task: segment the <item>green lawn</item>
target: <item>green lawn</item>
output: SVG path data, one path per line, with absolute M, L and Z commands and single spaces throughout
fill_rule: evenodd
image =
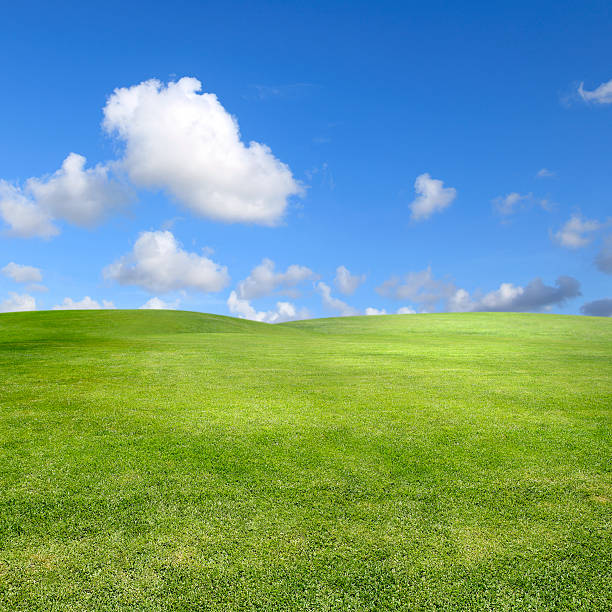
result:
M 314 320 L 275 326 L 198 313 L 159 311 L 79 311 L 0 314 L 0 610 L 612 610 L 612 319 L 530 314 L 433 314 Z

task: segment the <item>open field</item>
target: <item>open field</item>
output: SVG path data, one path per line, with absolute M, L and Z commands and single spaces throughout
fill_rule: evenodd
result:
M 612 610 L 612 319 L 528 314 L 467 314 L 413 315 L 314 320 L 274 326 L 210 315 L 164 311 L 60 311 L 0 315 L 0 610 L 8 610 L 602 610 Z

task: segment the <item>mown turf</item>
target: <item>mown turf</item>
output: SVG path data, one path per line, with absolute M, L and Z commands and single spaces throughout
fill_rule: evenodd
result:
M 25 313 L 0 315 L 0 610 L 612 610 L 612 435 L 612 320 L 583 317 L 506 314 L 413 315 L 319 320 L 274 326 L 194 313 L 142 311 Z

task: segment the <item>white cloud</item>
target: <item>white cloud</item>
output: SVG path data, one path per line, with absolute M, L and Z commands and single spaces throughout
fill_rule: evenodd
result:
M 534 205 L 538 205 L 543 209 L 548 211 L 552 209 L 554 205 L 550 200 L 543 198 L 535 198 L 532 193 L 522 195 L 516 192 L 512 193 L 494 198 L 492 201 L 494 207 L 499 214 L 503 216 L 507 216 L 515 213 L 520 209 L 524 209 Z
M 338 311 L 341 316 L 355 316 L 360 314 L 359 311 L 341 300 L 332 296 L 331 293 L 331 288 L 325 282 L 318 282 L 316 287 L 322 298 L 323 303 L 327 308 Z
M 560 245 L 567 248 L 574 249 L 580 248 L 589 244 L 594 239 L 593 233 L 601 228 L 601 224 L 596 220 L 590 220 L 582 218 L 579 214 L 574 214 L 564 225 L 561 229 L 554 234 L 554 240 Z
M 365 315 L 368 316 L 382 315 L 386 315 L 388 314 L 386 310 L 384 309 L 379 309 L 372 307 L 367 307 L 365 310 Z
M 71 152 L 63 162 L 60 169 L 50 176 L 41 178 L 34 177 L 27 180 L 23 189 L 9 184 L 4 180 L 0 186 L 0 213 L 9 226 L 12 234 L 22 237 L 38 236 L 47 238 L 59 233 L 58 228 L 53 224 L 53 220 L 62 219 L 79 226 L 91 227 L 112 211 L 122 208 L 131 198 L 131 191 L 124 185 L 109 177 L 109 166 L 100 164 L 92 168 L 85 169 L 86 158 Z
M 61 168 L 52 175 L 43 179 L 32 178 L 27 181 L 25 191 L 31 194 L 41 208 L 48 211 L 55 218 L 64 219 L 77 226 L 92 227 L 110 213 L 123 207 L 131 198 L 131 191 L 123 184 L 109 177 L 109 165 L 99 164 L 92 168 L 85 168 L 86 158 L 71 152 L 63 162 Z
M 51 215 L 23 194 L 21 190 L 5 181 L 0 179 L 0 216 L 9 228 L 7 232 L 11 235 L 23 238 L 38 237 L 49 238 L 58 234 L 59 230 L 53 223 Z
M 290 290 L 305 280 L 314 279 L 316 276 L 313 271 L 306 267 L 297 265 L 290 265 L 285 272 L 275 272 L 275 264 L 272 260 L 265 258 L 262 263 L 254 268 L 248 277 L 238 283 L 236 291 L 239 298 L 247 300 L 254 299 L 268 295 L 278 289 Z
M 104 109 L 104 128 L 125 142 L 124 166 L 133 182 L 139 186 L 164 189 L 198 215 L 226 222 L 240 222 L 275 225 L 283 218 L 289 196 L 300 194 L 303 190 L 293 177 L 289 167 L 278 160 L 267 146 L 254 141 L 245 146 L 241 139 L 237 120 L 229 114 L 212 93 L 201 93 L 201 84 L 197 79 L 185 77 L 165 85 L 154 79 L 131 87 L 115 89 Z
M 190 288 L 205 292 L 216 292 L 227 286 L 229 279 L 227 268 L 216 263 L 207 257 L 183 250 L 171 231 L 147 231 L 140 234 L 131 252 L 105 268 L 103 272 L 105 278 L 117 281 L 121 284 L 139 286 L 149 291 L 162 293 L 174 290 Z
M 336 269 L 336 276 L 334 280 L 335 287 L 344 295 L 352 295 L 361 284 L 365 282 L 367 276 L 363 275 L 352 275 L 346 267 L 342 265 Z
M 416 314 L 416 311 L 413 309 L 409 307 L 400 307 L 396 312 L 396 314 Z
M 550 170 L 546 168 L 542 168 L 537 172 L 536 177 L 541 178 L 550 178 L 555 176 L 556 174 L 555 172 Z
M 236 291 L 232 291 L 227 301 L 227 303 L 230 313 L 237 315 L 241 318 L 268 323 L 279 323 L 287 321 L 309 318 L 310 314 L 306 308 L 298 309 L 291 302 L 277 302 L 275 310 L 265 311 L 258 311 L 252 306 L 248 300 L 239 298 Z
M 582 81 L 578 88 L 578 92 L 584 101 L 599 104 L 612 104 L 612 78 L 610 81 L 603 83 L 593 90 L 589 91 L 584 89 L 584 84 Z
M 419 196 L 410 204 L 411 212 L 411 218 L 416 221 L 427 219 L 436 212 L 440 212 L 450 205 L 456 196 L 456 189 L 450 187 L 444 188 L 442 180 L 432 179 L 428 172 L 418 176 L 415 182 L 415 190 Z
M 607 236 L 601 249 L 596 258 L 596 265 L 599 270 L 604 273 L 608 274 L 612 274 L 612 235 Z
M 102 306 L 100 303 L 88 296 L 85 296 L 82 300 L 76 301 L 69 297 L 65 297 L 62 303 L 53 307 L 52 310 L 79 310 L 102 309 L 115 309 L 115 305 L 112 301 L 102 300 Z
M 421 271 L 409 273 L 402 278 L 397 277 L 393 277 L 381 284 L 376 290 L 380 295 L 394 299 L 401 300 L 408 300 L 424 306 L 426 310 L 432 310 L 439 301 L 448 299 L 456 292 L 456 285 L 450 280 L 436 280 L 433 276 L 430 266 Z
M 35 298 L 27 294 L 18 294 L 14 292 L 9 292 L 9 297 L 1 302 L 0 303 L 0 312 L 6 313 L 11 312 L 32 311 L 36 310 L 36 302 Z
M 15 262 L 11 262 L 3 267 L 1 271 L 4 275 L 10 278 L 15 282 L 20 283 L 34 283 L 42 281 L 42 274 L 39 268 L 13 263 Z
M 172 310 L 177 309 L 181 301 L 178 299 L 173 302 L 167 302 L 157 297 L 153 297 L 145 303 L 138 308 L 141 309 L 168 310 Z
M 508 215 L 516 212 L 516 209 L 519 204 L 532 198 L 532 194 L 522 195 L 514 192 L 505 196 L 501 196 L 494 199 L 493 203 L 498 213 L 502 215 Z

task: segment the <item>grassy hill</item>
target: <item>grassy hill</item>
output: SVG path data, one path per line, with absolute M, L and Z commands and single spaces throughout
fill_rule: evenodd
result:
M 0 610 L 608 610 L 612 608 L 612 319 L 528 314 L 485 314 L 413 315 L 312 320 L 275 326 L 198 313 L 159 311 L 59 311 L 0 315 Z

